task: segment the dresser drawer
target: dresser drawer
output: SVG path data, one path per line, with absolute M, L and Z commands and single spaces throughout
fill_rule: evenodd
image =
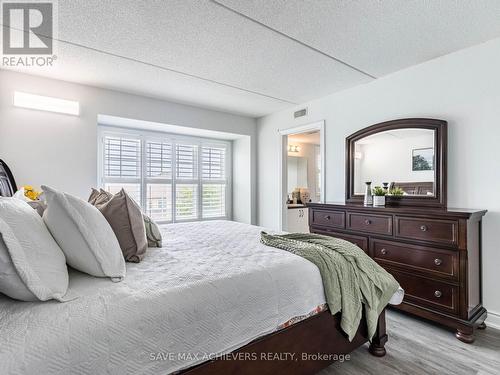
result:
M 371 255 L 378 263 L 388 266 L 395 266 L 406 269 L 411 269 L 434 276 L 448 278 L 452 280 L 458 280 L 459 255 L 457 251 L 437 249 L 431 247 L 412 245 L 389 241 L 372 239 L 370 243 L 371 251 Z
M 345 212 L 341 211 L 325 210 L 319 210 L 311 209 L 312 213 L 311 222 L 314 225 L 318 225 L 331 227 L 336 228 L 345 228 Z
M 398 272 L 391 269 L 387 269 L 394 277 L 405 291 L 404 301 L 415 304 L 419 306 L 426 307 L 456 315 L 458 314 L 459 290 L 458 286 L 448 284 L 438 281 Z
M 375 234 L 392 235 L 392 216 L 386 215 L 376 215 L 359 213 L 347 212 L 347 228 L 351 230 L 367 232 Z
M 405 217 L 395 216 L 395 236 L 402 238 L 427 241 L 432 242 L 450 245 L 456 245 L 458 240 L 458 222 L 453 220 L 428 219 Z
M 319 229 L 315 228 L 311 228 L 311 232 L 314 233 L 321 234 L 333 237 L 342 239 L 350 242 L 358 246 L 364 251 L 368 254 L 368 237 L 360 236 L 344 233 Z

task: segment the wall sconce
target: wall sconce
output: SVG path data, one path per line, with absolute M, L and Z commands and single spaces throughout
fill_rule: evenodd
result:
M 300 152 L 300 146 L 296 145 L 289 145 L 288 148 L 288 152 L 296 153 Z
M 16 91 L 14 94 L 14 106 L 24 108 L 46 111 L 66 114 L 78 116 L 80 111 L 79 102 L 51 97 L 31 94 Z

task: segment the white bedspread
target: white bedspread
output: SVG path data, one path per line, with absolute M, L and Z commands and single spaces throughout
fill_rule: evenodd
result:
M 276 329 L 278 325 L 296 316 L 308 313 L 324 301 L 322 282 L 316 266 L 300 257 L 259 244 L 260 228 L 233 222 L 210 222 L 167 225 L 164 230 L 164 248 L 150 249 L 141 264 L 127 264 L 127 275 L 124 281 L 116 283 L 74 272 L 70 276 L 70 289 L 81 296 L 76 300 L 65 303 L 53 302 L 35 303 L 17 302 L 0 296 L 0 374 L 126 374 L 164 374 L 204 361 L 203 355 L 230 351 Z
M 279 325 L 296 316 L 304 315 L 325 302 L 321 278 L 316 266 L 304 259 L 286 252 L 259 244 L 261 228 L 233 222 L 214 221 L 168 225 L 163 228 L 164 248 L 150 249 L 141 264 L 127 264 L 127 277 L 120 283 L 91 277 L 75 271 L 70 272 L 70 289 L 80 297 L 65 304 L 53 301 L 40 303 L 18 302 L 0 296 L 0 374 L 165 374 L 205 361 L 205 356 L 229 352 L 263 335 L 274 331 Z

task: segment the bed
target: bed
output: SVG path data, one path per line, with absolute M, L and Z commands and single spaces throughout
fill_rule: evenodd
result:
M 222 354 L 259 351 L 267 347 L 286 350 L 299 335 L 308 340 L 327 340 L 330 346 L 338 342 L 321 335 L 328 330 L 341 338 L 337 318 L 326 311 L 322 281 L 317 267 L 301 257 L 260 244 L 259 235 L 262 228 L 229 221 L 211 221 L 167 225 L 162 228 L 164 244 L 162 249 L 150 248 L 144 261 L 138 264 L 128 263 L 126 279 L 118 284 L 70 270 L 70 291 L 78 298 L 65 304 L 53 301 L 41 303 L 19 302 L 0 295 L 0 373 L 17 374 L 35 373 L 120 374 L 163 374 L 182 371 L 191 374 L 216 373 L 230 368 L 221 366 L 241 366 L 241 361 L 231 361 Z M 383 313 L 379 320 L 379 330 L 372 344 L 374 354 L 383 355 L 383 345 L 386 339 Z M 368 340 L 362 335 L 366 327 L 362 323 L 358 334 L 351 344 L 344 338 L 345 351 L 350 351 Z M 396 293 L 391 303 L 401 303 L 402 293 Z

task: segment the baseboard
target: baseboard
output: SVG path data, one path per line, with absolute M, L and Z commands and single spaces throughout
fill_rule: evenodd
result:
M 486 320 L 486 322 L 487 326 L 492 328 L 499 329 L 500 331 L 500 314 L 495 312 L 488 311 L 488 316 Z

